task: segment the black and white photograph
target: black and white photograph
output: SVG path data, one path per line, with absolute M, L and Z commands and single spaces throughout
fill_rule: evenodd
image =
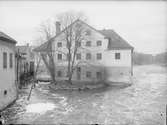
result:
M 67 0 L 61 1 L 57 0 L 37 0 L 33 1 L 29 0 L 17 0 L 13 1 L 9 0 L 0 0 L 0 124 L 48 124 L 65 125 L 69 124 L 76 125 L 82 124 L 101 125 L 167 125 L 167 1 L 162 0 L 145 1 L 141 0 L 129 1 L 119 0 L 121 1 L 112 0 L 98 1 L 94 0 L 88 1 Z

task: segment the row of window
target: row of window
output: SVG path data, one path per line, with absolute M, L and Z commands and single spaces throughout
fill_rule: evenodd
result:
M 100 72 L 96 72 L 96 78 L 98 79 L 102 79 L 102 73 Z M 92 72 L 88 71 L 86 73 L 86 78 L 92 78 Z M 63 77 L 63 75 L 62 71 L 57 71 L 57 77 Z
M 91 53 L 86 53 L 86 60 L 91 60 L 92 56 Z M 101 53 L 97 53 L 96 55 L 96 59 L 99 60 L 103 59 L 102 58 L 102 54 Z M 76 60 L 81 60 L 81 53 L 77 53 L 76 56 Z M 115 53 L 115 58 L 116 60 L 120 59 L 120 53 Z M 58 60 L 62 60 L 62 54 L 58 54 L 57 58 Z M 68 56 L 67 55 L 67 57 L 68 57 Z
M 91 60 L 92 56 L 91 53 L 86 53 L 86 60 Z M 96 59 L 99 60 L 103 59 L 102 58 L 102 54 L 101 53 L 97 53 L 96 55 Z M 81 60 L 81 53 L 77 53 L 76 56 L 76 60 Z M 58 60 L 62 60 L 62 54 L 58 54 L 57 57 Z M 68 56 L 67 55 L 67 57 L 68 57 Z
M 97 46 L 101 46 L 102 45 L 102 41 L 100 40 L 99 39 L 96 43 Z M 87 41 L 86 44 L 87 47 L 90 47 L 92 42 L 91 41 Z M 58 42 L 57 45 L 57 47 L 62 47 L 62 42 Z M 81 42 L 78 42 L 77 45 L 79 48 L 81 46 Z
M 7 64 L 8 60 L 7 62 L 8 59 L 8 56 L 6 52 L 3 52 L 3 68 L 6 69 L 7 67 L 8 62 Z M 13 68 L 13 54 L 11 52 L 9 55 L 9 67 L 12 68 Z

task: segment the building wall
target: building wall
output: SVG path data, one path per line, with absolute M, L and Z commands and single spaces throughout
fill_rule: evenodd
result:
M 121 66 L 119 67 L 131 67 L 131 50 L 111 50 L 107 51 L 104 51 L 104 55 L 103 58 L 104 56 L 103 64 L 106 66 L 113 67 L 113 66 L 117 67 Z M 120 59 L 115 59 L 115 53 L 120 53 Z
M 132 74 L 132 55 L 131 50 L 112 50 L 108 51 L 105 51 L 104 56 L 104 60 L 103 64 L 105 65 L 105 69 L 106 81 L 121 82 L 132 82 L 130 81 Z M 115 53 L 120 53 L 120 59 L 115 59 Z
M 15 75 L 15 59 L 14 44 L 7 43 L 2 41 L 0 41 L 0 110 L 7 106 L 9 104 L 16 99 L 17 95 L 17 91 L 15 81 L 16 76 Z M 7 52 L 7 67 L 5 70 L 3 67 L 3 52 Z M 10 68 L 9 61 L 9 54 L 12 53 L 13 55 L 13 66 L 14 67 Z M 5 96 L 5 92 L 6 90 L 6 94 Z
M 78 61 L 87 61 L 86 58 L 86 53 L 91 53 L 92 57 L 90 61 L 89 59 L 89 62 L 97 62 L 96 58 L 96 54 L 98 53 L 102 53 L 107 49 L 108 43 L 108 39 L 104 38 L 106 37 L 104 36 L 100 33 L 91 28 L 86 25 L 83 24 L 84 30 L 89 30 L 91 32 L 90 35 L 86 35 L 83 37 L 85 37 L 81 44 L 81 47 L 83 48 L 79 48 L 78 53 L 81 53 L 81 60 Z M 67 57 L 64 53 L 68 53 L 68 51 L 66 47 L 67 44 L 65 40 L 64 41 L 64 37 L 65 37 L 63 33 L 62 34 L 55 38 L 53 45 L 53 49 L 57 50 L 54 52 L 56 52 L 55 56 L 55 60 L 61 63 L 63 61 L 67 61 Z M 63 59 L 62 61 L 57 60 L 57 54 L 63 52 Z M 102 45 L 101 46 L 97 46 L 96 42 L 98 41 L 99 39 L 102 43 Z M 91 46 L 89 47 L 86 46 L 86 43 L 87 41 L 91 41 Z M 57 47 L 57 43 L 60 42 L 62 42 L 62 47 Z M 99 60 L 98 62 L 100 62 Z

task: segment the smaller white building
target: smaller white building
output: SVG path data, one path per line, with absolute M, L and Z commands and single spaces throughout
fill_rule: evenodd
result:
M 7 35 L 2 32 L 0 32 L 0 110 L 2 110 L 3 109 L 17 98 L 17 90 L 16 81 L 15 58 L 15 47 L 16 41 Z

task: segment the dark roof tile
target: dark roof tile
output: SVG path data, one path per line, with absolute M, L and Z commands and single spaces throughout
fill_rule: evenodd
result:
M 108 48 L 109 50 L 114 49 L 133 49 L 133 47 L 121 37 L 113 30 L 109 29 L 110 30 L 98 30 L 105 36 L 107 37 L 105 38 L 109 38 L 110 42 L 109 40 Z

